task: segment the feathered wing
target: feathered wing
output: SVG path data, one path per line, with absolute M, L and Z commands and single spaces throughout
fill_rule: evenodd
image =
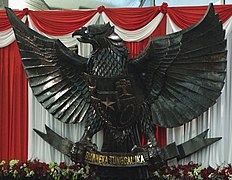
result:
M 130 62 L 129 66 L 136 69 L 139 74 L 141 79 L 145 82 L 145 103 L 151 105 L 152 123 L 164 127 L 176 127 L 188 122 L 197 117 L 204 112 L 215 103 L 221 92 L 224 83 L 226 64 L 226 42 L 224 39 L 224 32 L 218 16 L 214 11 L 213 5 L 210 5 L 205 16 L 196 24 L 182 31 L 162 37 L 153 38 L 145 49 L 141 54 Z
M 88 88 L 81 74 L 85 71 L 86 63 L 86 58 L 79 56 L 67 48 L 58 40 L 53 40 L 43 36 L 30 29 L 16 17 L 12 10 L 8 9 L 7 10 L 8 17 L 14 30 L 21 56 L 23 65 L 33 92 L 39 102 L 57 119 L 66 123 L 75 123 L 81 121 L 89 116 L 92 116 L 91 112 L 94 110 L 90 107 Z

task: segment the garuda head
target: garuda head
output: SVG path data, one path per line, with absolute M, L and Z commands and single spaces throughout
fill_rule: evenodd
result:
M 80 36 L 76 39 L 80 42 L 85 43 L 89 43 L 93 46 L 93 50 L 96 50 L 102 48 L 107 47 L 111 44 L 117 45 L 117 43 L 122 42 L 122 40 L 114 31 L 114 26 L 111 26 L 110 23 L 106 23 L 108 24 L 90 25 L 86 27 L 82 27 L 81 29 L 75 31 L 72 35 L 73 37 L 76 36 Z

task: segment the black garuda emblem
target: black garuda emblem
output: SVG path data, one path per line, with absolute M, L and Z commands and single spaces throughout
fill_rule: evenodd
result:
M 90 58 L 85 58 L 68 49 L 58 40 L 50 39 L 39 34 L 25 26 L 14 14 L 11 10 L 7 10 L 8 16 L 14 30 L 23 64 L 32 90 L 38 101 L 57 119 L 65 123 L 75 123 L 85 121 L 86 125 L 86 130 L 80 142 L 76 143 L 63 139 L 47 128 L 48 134 L 37 132 L 44 139 L 62 152 L 70 156 L 75 161 L 81 161 L 86 159 L 90 162 L 108 166 L 115 165 L 131 165 L 151 163 L 160 165 L 169 158 L 169 152 L 173 153 L 179 158 L 184 157 L 203 147 L 202 143 L 209 144 L 219 139 L 197 141 L 205 137 L 205 133 L 199 136 L 191 143 L 192 150 L 186 147 L 189 143 L 178 146 L 171 146 L 163 150 L 157 147 L 155 136 L 155 126 L 168 127 L 176 127 L 188 122 L 200 115 L 216 102 L 221 93 L 224 83 L 226 64 L 226 43 L 221 23 L 211 4 L 205 16 L 197 24 L 178 32 L 165 36 L 151 38 L 146 48 L 134 59 L 129 59 L 129 53 L 121 38 L 114 32 L 114 28 L 109 24 L 93 25 L 74 31 L 73 36 L 78 36 L 78 40 L 83 43 L 90 43 L 93 48 Z M 104 142 L 102 151 L 117 154 L 94 154 L 95 147 L 91 142 L 92 136 L 102 128 L 104 132 Z M 146 169 L 134 169 L 127 172 L 130 177 L 147 177 Z M 140 133 L 147 134 L 149 142 L 145 147 L 140 147 Z M 122 154 L 121 153 L 146 153 L 135 156 Z M 61 143 L 56 143 L 52 138 L 62 139 Z M 123 171 L 117 168 L 112 171 L 117 173 Z M 139 147 L 134 148 L 134 144 Z

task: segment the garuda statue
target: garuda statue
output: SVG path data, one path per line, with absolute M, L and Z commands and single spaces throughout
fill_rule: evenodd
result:
M 11 10 L 7 9 L 9 19 L 14 29 L 24 67 L 32 90 L 38 101 L 57 119 L 65 123 L 75 123 L 85 121 L 86 125 L 85 133 L 79 142 L 73 143 L 66 139 L 59 142 L 53 140 L 60 137 L 47 127 L 48 134 L 37 131 L 38 134 L 55 147 L 69 156 L 74 162 L 88 161 L 103 166 L 116 166 L 116 168 L 101 167 L 101 173 L 106 172 L 105 179 L 109 173 L 112 180 L 114 175 L 124 178 L 139 179 L 145 179 L 149 177 L 144 164 L 153 164 L 160 166 L 168 159 L 169 153 L 175 153 L 177 157 L 184 156 L 192 153 L 203 146 L 198 140 L 194 142 L 161 150 L 158 146 L 155 137 L 155 125 L 168 128 L 180 126 L 199 116 L 215 103 L 221 92 L 224 83 L 226 63 L 226 43 L 221 23 L 211 4 L 205 16 L 196 24 L 184 30 L 165 36 L 151 38 L 146 48 L 134 59 L 129 59 L 129 52 L 123 41 L 114 31 L 114 27 L 109 24 L 91 25 L 80 29 L 74 32 L 72 36 L 78 36 L 78 40 L 83 43 L 90 43 L 93 48 L 90 58 L 83 57 L 67 48 L 58 40 L 50 39 L 39 34 L 25 26 L 14 14 Z M 104 140 L 101 154 L 94 154 L 96 147 L 91 141 L 92 135 L 103 129 L 104 131 Z M 148 136 L 149 142 L 143 147 L 140 142 L 141 132 Z M 134 154 L 148 152 L 142 156 L 128 156 L 128 153 Z M 128 165 L 136 167 L 124 169 L 123 165 Z M 190 146 L 193 150 L 189 153 L 186 146 Z M 205 136 L 204 133 L 197 138 Z M 211 143 L 217 140 L 212 139 Z M 124 158 L 115 158 L 119 156 Z M 202 141 L 207 144 L 206 140 Z

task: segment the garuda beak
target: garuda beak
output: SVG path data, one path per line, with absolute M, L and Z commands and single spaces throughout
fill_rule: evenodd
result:
M 80 42 L 86 43 L 90 43 L 91 41 L 87 32 L 87 27 L 82 27 L 82 28 L 75 31 L 74 32 L 72 35 L 72 37 L 77 36 L 79 37 L 75 38 Z
M 77 36 L 82 36 L 86 35 L 86 33 L 87 27 L 83 27 L 75 31 L 74 32 L 72 35 L 72 37 Z
M 73 34 L 72 32 L 72 37 L 77 36 L 81 36 L 85 35 L 85 31 L 88 29 L 86 27 L 82 27 L 82 28 L 75 31 L 74 32 Z

